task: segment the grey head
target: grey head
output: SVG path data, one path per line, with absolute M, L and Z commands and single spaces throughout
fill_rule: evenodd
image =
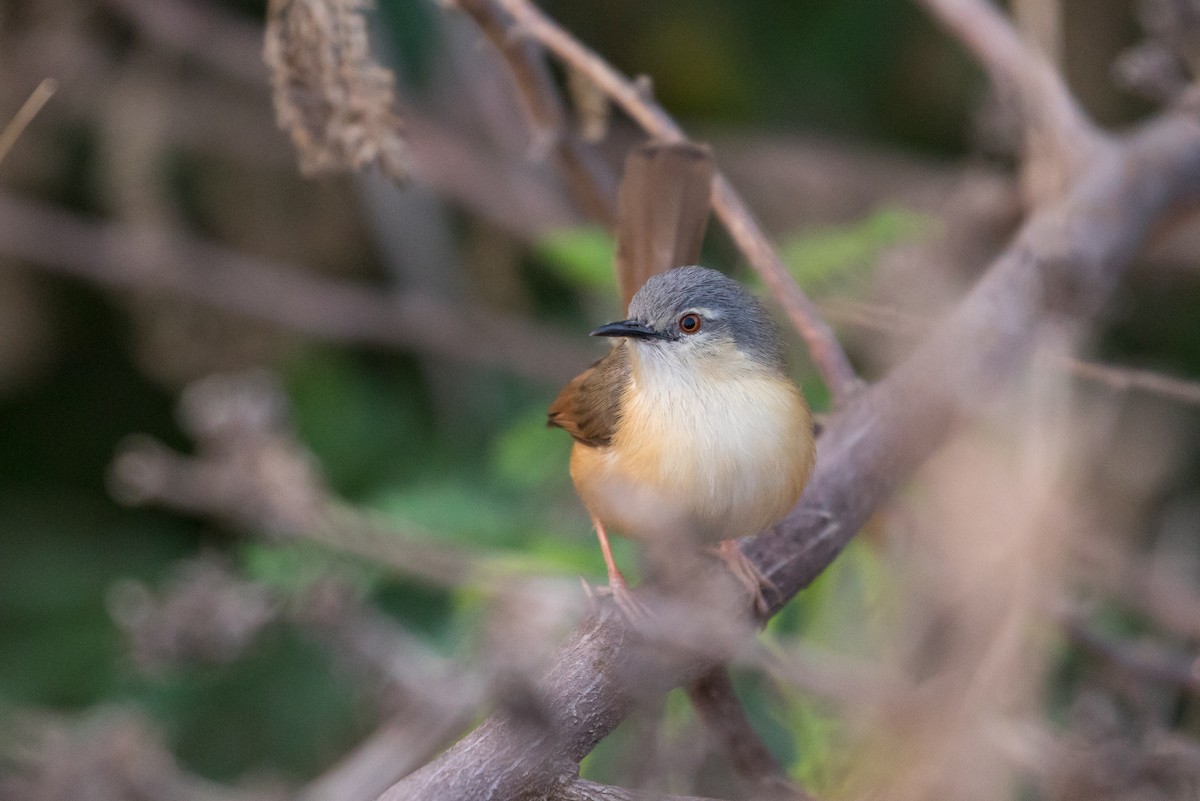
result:
M 685 266 L 650 277 L 630 301 L 627 320 L 602 326 L 590 334 L 594 336 L 625 337 L 647 347 L 686 350 L 718 350 L 721 346 L 731 344 L 762 366 L 783 373 L 785 369 L 782 343 L 778 329 L 764 307 L 736 281 L 715 270 L 698 266 Z

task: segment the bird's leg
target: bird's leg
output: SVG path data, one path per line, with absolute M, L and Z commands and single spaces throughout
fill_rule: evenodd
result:
M 647 611 L 646 606 L 634 597 L 629 587 L 628 583 L 615 564 L 608 538 L 603 525 L 598 519 L 593 517 L 592 522 L 596 531 L 606 565 L 609 583 L 608 590 L 616 604 L 630 621 L 635 621 L 646 617 Z
M 736 540 L 728 539 L 721 542 L 710 551 L 727 564 L 730 570 L 749 592 L 753 600 L 756 612 L 765 620 L 770 612 L 770 605 L 764 593 L 768 591 L 777 596 L 781 595 L 778 587 L 757 568 L 746 556 L 738 545 Z

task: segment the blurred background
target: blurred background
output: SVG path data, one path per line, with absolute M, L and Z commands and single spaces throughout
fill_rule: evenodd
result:
M 0 799 L 367 799 L 453 741 L 542 659 L 587 608 L 577 576 L 601 582 L 604 565 L 566 472 L 569 437 L 544 427 L 544 410 L 560 386 L 603 351 L 585 332 L 618 315 L 608 234 L 575 205 L 546 147 L 531 134 L 504 66 L 467 16 L 424 0 L 383 0 L 364 17 L 373 59 L 394 73 L 399 137 L 376 161 L 411 178 L 402 186 L 379 170 L 329 171 L 280 129 L 263 47 L 265 4 L 246 0 L 8 0 L 0 10 L 0 126 L 50 77 L 57 88 L 0 162 Z M 819 796 L 1034 798 L 1200 798 L 1200 457 L 1200 284 L 1200 252 L 1185 233 L 1139 259 L 1078 361 L 1036 362 L 1020 389 L 938 456 L 763 636 L 787 669 L 742 666 L 735 676 L 755 724 L 792 775 Z M 895 0 L 575 1 L 540 5 L 625 73 L 650 75 L 655 95 L 716 158 L 770 231 L 797 280 L 820 304 L 866 377 L 882 376 L 972 282 L 1020 223 L 1025 205 L 1014 169 L 1018 121 L 963 54 L 912 4 Z M 1060 64 L 1083 105 L 1104 126 L 1132 126 L 1187 83 L 1198 37 L 1179 21 L 1191 2 L 1013 0 L 1022 28 Z M 669 791 L 736 796 L 737 786 L 679 692 L 637 713 L 583 764 L 586 778 Z M 639 134 L 619 113 L 589 117 L 607 130 L 597 150 L 614 171 Z M 759 287 L 722 231 L 711 230 L 705 260 Z M 818 413 L 828 411 L 827 395 L 793 335 L 791 365 Z M 386 99 L 386 83 L 342 87 L 347 98 Z M 380 105 L 354 119 L 364 129 L 395 122 Z M 636 553 L 620 542 L 617 561 L 633 568 Z

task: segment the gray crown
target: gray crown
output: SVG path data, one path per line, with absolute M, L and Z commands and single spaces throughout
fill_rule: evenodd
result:
M 784 372 L 783 346 L 778 328 L 762 305 L 736 281 L 715 270 L 698 266 L 678 267 L 651 277 L 633 297 L 628 308 L 629 318 L 645 323 L 676 340 L 684 337 L 677 329 L 677 319 L 688 310 L 709 309 L 716 313 L 716 317 L 704 321 L 704 333 L 719 338 L 731 338 L 736 346 L 760 362 Z

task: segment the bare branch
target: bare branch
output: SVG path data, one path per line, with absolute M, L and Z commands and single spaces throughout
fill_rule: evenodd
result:
M 1191 381 L 1152 371 L 1071 359 L 1070 369 L 1075 375 L 1086 380 L 1108 386 L 1119 391 L 1139 390 L 1189 405 L 1200 406 L 1200 382 Z
M 1200 383 L 1153 371 L 1064 357 L 1065 368 L 1082 380 L 1121 392 L 1140 391 L 1191 406 L 1200 406 Z M 929 326 L 928 320 L 892 307 L 869 303 L 849 298 L 832 298 L 823 304 L 826 315 L 839 322 L 883 333 L 914 337 L 926 331 Z
M 1139 648 L 1133 644 L 1116 642 L 1105 637 L 1079 620 L 1067 620 L 1064 624 L 1065 631 L 1073 644 L 1093 654 L 1117 670 L 1138 680 L 1148 679 L 1156 683 L 1169 685 L 1195 696 L 1200 696 L 1200 658 L 1194 658 L 1179 654 L 1167 654 L 1158 649 Z
M 523 38 L 513 35 L 513 22 L 493 0 L 456 0 L 455 4 L 470 15 L 505 60 L 514 79 L 533 134 L 535 151 L 553 148 L 572 192 L 582 210 L 589 216 L 610 228 L 616 223 L 616 178 L 594 150 L 584 144 L 568 123 L 568 118 L 551 76 L 542 58 L 541 48 Z
M 1031 187 L 1034 199 L 1059 196 L 1067 189 L 1070 181 L 1101 148 L 1105 140 L 1081 109 L 1052 63 L 1040 50 L 1025 43 L 1010 22 L 987 0 L 917 0 L 972 53 L 998 87 L 1014 92 L 1025 116 L 1027 151 L 1027 177 L 1038 184 Z
M 488 310 L 455 305 L 416 291 L 384 292 L 355 283 L 317 278 L 300 270 L 250 257 L 183 235 L 135 230 L 119 224 L 85 219 L 61 210 L 0 193 L 0 254 L 115 289 L 144 289 L 174 296 L 320 338 L 406 348 L 469 363 L 507 369 L 528 378 L 550 382 L 566 381 L 591 354 L 572 343 L 570 338 Z
M 0 134 L 0 163 L 4 160 L 10 150 L 27 126 L 54 94 L 58 87 L 57 81 L 47 78 L 42 80 L 19 109 Z
M 736 772 L 756 788 L 755 795 L 778 799 L 808 799 L 808 795 L 789 780 L 784 769 L 773 756 L 751 724 L 736 694 L 727 667 L 719 666 L 711 669 L 687 688 L 688 694 L 699 716 L 716 737 L 729 757 Z
M 860 385 L 854 370 L 834 334 L 813 303 L 790 276 L 773 246 L 747 206 L 725 177 L 718 172 L 713 183 L 713 209 L 745 257 L 780 302 L 793 325 L 805 341 L 815 365 L 835 398 L 840 401 L 850 396 Z M 493 0 L 488 4 L 504 9 L 513 19 L 508 35 L 531 37 L 573 69 L 583 74 L 654 137 L 668 141 L 681 141 L 687 137 L 676 122 L 646 93 L 641 85 L 628 79 L 526 0 Z
M 595 783 L 581 779 L 577 779 L 564 787 L 557 796 L 562 801 L 714 801 L 716 800 L 690 796 L 677 796 L 645 791 L 633 790 Z

